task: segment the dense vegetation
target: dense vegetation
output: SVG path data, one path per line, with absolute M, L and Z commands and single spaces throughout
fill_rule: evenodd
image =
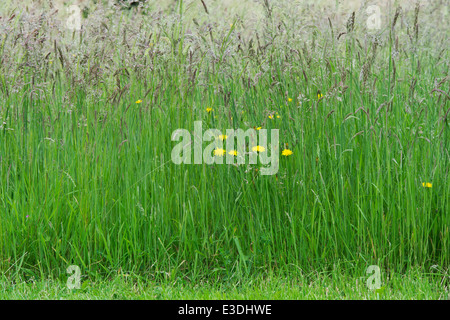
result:
M 1 13 L 0 30 L 0 271 L 6 279 L 65 277 L 68 265 L 80 265 L 83 275 L 106 277 L 123 272 L 147 276 L 151 279 L 228 280 L 268 273 L 291 275 L 307 272 L 336 270 L 363 275 L 367 266 L 375 263 L 388 273 L 418 268 L 444 276 L 449 266 L 450 179 L 450 131 L 448 25 L 442 21 L 444 4 L 435 0 L 428 7 L 392 8 L 379 30 L 367 30 L 364 7 L 342 20 L 331 10 L 297 6 L 290 1 L 252 3 L 265 15 L 245 20 L 239 14 L 220 11 L 209 1 L 179 2 L 167 12 L 144 7 L 131 10 L 110 10 L 98 4 L 85 15 L 82 31 L 70 31 L 51 9 L 23 10 L 9 6 Z M 194 121 L 203 120 L 203 128 L 279 128 L 281 149 L 288 148 L 294 154 L 281 157 L 278 175 L 260 176 L 257 165 L 176 165 L 171 161 L 172 133 L 177 128 L 193 129 Z

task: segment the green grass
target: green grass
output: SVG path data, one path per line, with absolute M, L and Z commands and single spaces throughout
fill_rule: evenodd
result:
M 393 27 L 394 9 L 378 34 L 365 30 L 365 18 L 358 12 L 353 30 L 345 28 L 345 21 L 335 21 L 332 11 L 316 13 L 307 8 L 292 8 L 288 1 L 264 10 L 265 16 L 256 22 L 214 10 L 212 3 L 207 14 L 200 2 L 181 2 L 173 12 L 161 13 L 152 10 L 111 12 L 98 10 L 88 15 L 83 33 L 67 31 L 54 17 L 6 6 L 0 25 L 0 66 L 0 273 L 23 297 L 90 296 L 107 297 L 109 290 L 123 289 L 125 297 L 142 296 L 126 283 L 97 283 L 97 292 L 68 293 L 58 282 L 45 293 L 45 278 L 64 279 L 68 265 L 78 265 L 90 279 L 115 279 L 113 275 L 123 272 L 163 281 L 161 297 L 181 297 L 179 278 L 187 281 L 185 296 L 218 298 L 227 282 L 236 283 L 245 278 L 243 297 L 253 297 L 262 283 L 261 274 L 273 274 L 276 284 L 289 289 L 279 296 L 313 298 L 308 291 L 290 284 L 299 269 L 311 275 L 319 269 L 330 273 L 336 264 L 352 271 L 350 278 L 363 274 L 369 265 L 378 265 L 389 273 L 406 274 L 417 267 L 426 273 L 435 265 L 444 275 L 450 264 L 450 179 L 450 132 L 448 26 L 438 23 L 440 10 L 405 11 Z M 256 165 L 176 165 L 171 162 L 172 132 L 180 127 L 192 131 L 194 121 L 203 120 L 203 129 L 251 128 L 280 129 L 280 142 L 294 152 L 290 157 L 281 157 L 278 175 L 261 176 Z M 442 297 L 443 284 L 423 280 L 424 293 L 414 293 L 413 278 L 397 278 L 407 289 L 389 292 L 388 297 Z M 347 297 L 369 297 L 370 293 L 345 288 L 345 280 L 340 280 Z M 157 289 L 146 283 L 142 295 L 151 298 Z M 212 282 L 200 294 L 192 288 Z M 330 298 L 342 298 L 338 290 L 330 289 Z M 19 284 L 32 278 L 37 280 L 37 286 Z M 316 297 L 327 297 L 321 288 Z M 433 188 L 426 188 L 421 184 L 430 182 Z M 317 99 L 317 90 L 321 90 L 323 98 Z M 278 113 L 280 118 L 267 116 Z
M 98 281 L 82 280 L 82 285 L 80 289 L 69 289 L 64 282 L 55 280 L 22 281 L 12 284 L 5 281 L 0 281 L 0 299 L 87 299 L 91 300 L 102 299 L 134 299 L 146 299 L 207 300 L 211 299 L 218 300 L 290 300 L 337 299 L 356 300 L 421 299 L 446 300 L 450 299 L 450 293 L 440 285 L 441 277 L 437 276 L 424 275 L 417 270 L 413 270 L 405 275 L 395 275 L 388 280 L 383 277 L 383 286 L 378 290 L 369 290 L 366 285 L 366 277 L 350 277 L 338 272 L 333 272 L 327 275 L 318 273 L 294 277 L 283 277 L 272 275 L 251 277 L 234 283 L 219 281 L 201 281 L 193 283 L 178 279 L 174 281 L 169 281 L 156 283 L 147 281 L 136 275 L 125 274 L 117 275 L 106 281 Z

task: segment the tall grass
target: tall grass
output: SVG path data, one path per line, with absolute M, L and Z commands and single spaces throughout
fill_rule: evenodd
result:
M 50 10 L 30 11 L 15 9 L 4 13 L 0 22 L 0 271 L 7 276 L 43 277 L 63 275 L 68 265 L 79 265 L 86 275 L 107 275 L 127 270 L 157 278 L 230 278 L 268 272 L 309 271 L 337 267 L 361 270 L 372 263 L 398 273 L 415 266 L 449 268 L 450 180 L 450 132 L 448 27 L 438 23 L 443 5 L 436 1 L 432 7 L 392 12 L 377 33 L 366 30 L 363 9 L 356 12 L 353 26 L 327 11 L 294 7 L 288 2 L 252 4 L 265 14 L 257 23 L 216 11 L 210 1 L 180 2 L 172 12 L 158 12 L 147 9 L 110 11 L 98 5 L 85 20 L 82 32 L 69 32 Z M 281 158 L 277 176 L 259 176 L 257 165 L 176 165 L 171 162 L 172 132 L 179 128 L 193 129 L 194 121 L 203 120 L 203 128 L 280 128 L 281 143 L 293 151 L 293 155 Z M 425 188 L 422 183 L 432 183 L 432 188 Z M 318 100 L 318 89 L 324 96 Z

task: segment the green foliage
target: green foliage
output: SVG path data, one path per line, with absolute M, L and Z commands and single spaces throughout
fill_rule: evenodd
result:
M 399 273 L 416 266 L 449 268 L 450 185 L 449 85 L 448 27 L 434 26 L 433 11 L 421 13 L 419 38 L 413 37 L 405 22 L 370 34 L 357 14 L 353 31 L 341 36 L 346 21 L 332 25 L 323 15 L 317 25 L 304 25 L 305 11 L 293 11 L 287 6 L 268 7 L 262 20 L 252 29 L 240 16 L 222 16 L 210 5 L 207 13 L 199 1 L 197 7 L 185 3 L 169 16 L 156 11 L 145 17 L 122 11 L 90 12 L 81 32 L 68 31 L 59 22 L 32 12 L 12 12 L 0 20 L 0 56 L 0 272 L 9 278 L 42 278 L 64 274 L 68 265 L 79 265 L 84 275 L 108 277 L 124 270 L 157 279 L 233 279 L 263 272 L 292 272 L 299 269 L 312 272 L 318 268 L 330 269 L 336 263 L 361 270 L 372 263 Z M 171 162 L 172 132 L 181 127 L 192 131 L 194 121 L 203 120 L 203 128 L 278 128 L 293 155 L 281 158 L 278 175 L 262 176 L 257 173 L 258 166 L 207 165 L 176 165 Z M 415 21 L 414 12 L 404 12 L 402 20 Z M 423 187 L 422 183 L 432 183 L 432 188 Z M 188 18 L 197 9 L 195 20 Z
M 330 273 L 293 274 L 285 275 L 258 274 L 232 282 L 210 280 L 206 281 L 200 280 L 194 283 L 181 279 L 154 282 L 133 274 L 119 274 L 106 281 L 102 278 L 91 281 L 84 281 L 81 289 L 68 289 L 64 282 L 51 280 L 21 281 L 10 283 L 4 280 L 0 280 L 0 299 L 87 299 L 91 300 L 102 299 L 150 299 L 154 300 L 169 299 L 221 299 L 225 300 L 238 299 L 260 299 L 276 300 L 287 299 L 291 300 L 304 299 L 340 299 L 377 300 L 400 299 L 404 300 L 415 299 L 432 299 L 446 300 L 450 299 L 449 292 L 441 285 L 442 277 L 437 274 L 430 275 L 424 274 L 421 270 L 411 269 L 404 275 L 394 274 L 389 277 L 382 277 L 384 285 L 381 289 L 369 290 L 365 285 L 365 278 L 356 274 L 350 276 L 344 272 L 335 270 Z

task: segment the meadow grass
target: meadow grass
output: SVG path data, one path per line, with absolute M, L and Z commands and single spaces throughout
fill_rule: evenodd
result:
M 105 299 L 134 300 L 149 299 L 156 300 L 167 299 L 188 300 L 197 299 L 204 300 L 208 299 L 223 300 L 309 300 L 322 299 L 357 300 L 419 299 L 450 300 L 449 293 L 436 278 L 424 276 L 421 271 L 412 269 L 402 276 L 398 274 L 389 279 L 383 278 L 384 285 L 378 290 L 368 290 L 366 284 L 366 277 L 360 277 L 350 276 L 338 271 L 324 274 L 317 272 L 308 275 L 283 277 L 279 275 L 256 275 L 249 278 L 234 282 L 203 280 L 193 283 L 181 280 L 157 282 L 150 282 L 146 279 L 137 275 L 121 274 L 104 281 L 104 279 L 84 280 L 80 289 L 68 289 L 65 282 L 54 280 L 46 280 L 9 282 L 0 280 L 0 299 L 5 300 L 16 299 L 37 299 L 90 300 Z
M 290 277 L 318 272 L 334 274 L 338 264 L 342 278 L 363 276 L 368 265 L 378 265 L 388 274 L 411 274 L 411 269 L 439 275 L 423 282 L 427 293 L 419 297 L 442 298 L 448 287 L 450 200 L 450 132 L 448 26 L 440 22 L 446 3 L 437 1 L 427 7 L 389 11 L 380 30 L 367 30 L 363 7 L 344 21 L 330 11 L 287 1 L 245 4 L 257 8 L 263 17 L 243 20 L 237 12 L 218 11 L 210 1 L 180 1 L 169 10 L 159 12 L 149 7 L 131 10 L 110 10 L 99 3 L 84 14 L 82 31 L 70 31 L 45 2 L 41 9 L 7 6 L 1 11 L 0 35 L 0 271 L 2 284 L 38 281 L 24 297 L 41 297 L 40 289 L 48 278 L 64 281 L 68 265 L 78 265 L 88 279 L 115 279 L 116 273 L 131 273 L 170 288 L 161 297 L 180 297 L 178 280 L 189 282 L 186 292 L 196 297 L 220 297 L 223 284 L 247 279 L 248 296 L 253 296 L 252 276 L 259 287 L 263 274 L 280 275 L 274 282 L 290 286 Z M 288 148 L 294 154 L 281 157 L 278 174 L 264 177 L 258 173 L 259 165 L 175 165 L 171 160 L 172 132 L 180 127 L 192 131 L 194 121 L 203 120 L 203 128 L 280 129 L 280 149 Z M 191 287 L 211 281 L 214 285 L 198 294 Z M 311 299 L 299 286 L 281 297 L 297 294 Z M 340 298 L 340 292 L 331 290 L 331 298 Z M 154 297 L 153 288 L 144 297 Z

